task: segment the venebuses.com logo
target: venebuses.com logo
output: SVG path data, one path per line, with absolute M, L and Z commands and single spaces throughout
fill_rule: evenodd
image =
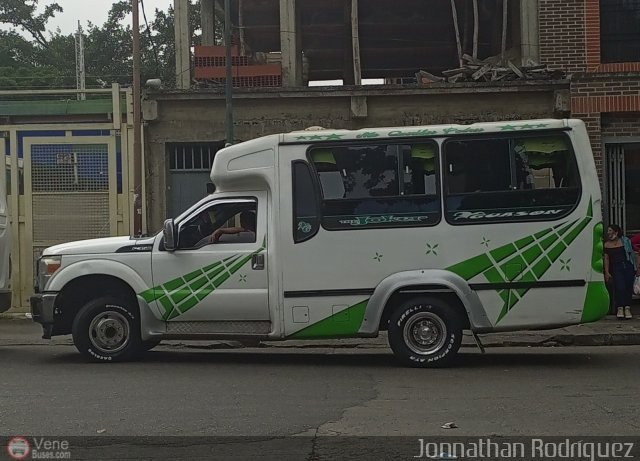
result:
M 22 460 L 26 459 L 29 455 L 31 451 L 31 447 L 27 439 L 23 437 L 13 437 L 8 441 L 7 446 L 7 452 L 10 458 L 14 460 Z
M 71 458 L 70 444 L 68 440 L 45 438 L 47 437 L 29 437 L 17 436 L 9 439 L 6 447 L 9 458 L 13 460 L 40 459 L 45 459 L 66 460 Z

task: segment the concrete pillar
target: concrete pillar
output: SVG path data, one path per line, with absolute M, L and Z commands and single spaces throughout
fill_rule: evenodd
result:
M 190 89 L 191 74 L 190 45 L 189 18 L 189 0 L 174 0 L 175 22 L 175 37 L 176 59 L 176 87 L 179 89 Z
M 354 66 L 353 65 L 354 61 L 353 50 L 353 39 L 347 34 L 345 34 L 343 63 L 343 85 L 350 86 L 355 84 Z M 343 19 L 346 26 L 350 27 L 352 16 L 351 12 L 352 8 L 352 2 L 344 2 Z
M 283 86 L 302 86 L 302 66 L 301 41 L 298 35 L 299 30 L 298 26 L 296 0 L 279 0 L 280 16 L 280 30 L 283 79 Z
M 354 80 L 355 85 L 362 85 L 361 70 L 360 48 L 359 35 L 359 7 L 358 0 L 352 0 L 351 19 L 351 28 L 353 56 Z
M 530 60 L 538 62 L 540 58 L 539 49 L 539 17 L 538 12 L 539 4 L 539 0 L 520 0 L 520 7 L 521 41 L 521 47 L 522 63 L 525 64 Z
M 202 45 L 215 45 L 215 0 L 201 0 L 201 13 L 202 35 Z

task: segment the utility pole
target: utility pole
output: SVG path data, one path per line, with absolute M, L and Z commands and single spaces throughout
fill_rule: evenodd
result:
M 226 63 L 226 116 L 225 126 L 226 130 L 226 144 L 234 144 L 233 123 L 233 101 L 232 60 L 231 27 L 231 23 L 230 0 L 225 0 L 225 31 Z
M 82 29 L 79 20 L 78 23 L 78 29 L 75 35 L 76 72 L 76 79 L 78 92 L 77 97 L 78 100 L 86 100 L 86 93 L 82 90 L 85 90 L 86 86 L 85 61 L 84 60 L 84 41 Z
M 142 176 L 141 141 L 141 100 L 140 77 L 140 44 L 139 21 L 139 0 L 132 0 L 133 32 L 133 100 L 134 148 L 133 157 L 134 173 L 134 236 L 142 236 Z

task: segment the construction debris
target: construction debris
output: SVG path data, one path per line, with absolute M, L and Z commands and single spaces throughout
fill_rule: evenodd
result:
M 441 77 L 423 70 L 416 73 L 417 84 L 472 82 L 485 82 L 527 80 L 551 80 L 564 78 L 563 71 L 549 69 L 547 65 L 540 65 L 531 61 L 523 66 L 516 65 L 513 61 L 503 59 L 499 56 L 490 57 L 484 60 L 480 60 L 465 54 L 461 58 L 462 66 L 457 68 L 443 71 Z

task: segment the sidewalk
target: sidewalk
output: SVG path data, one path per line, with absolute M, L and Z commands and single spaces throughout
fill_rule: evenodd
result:
M 634 320 L 618 320 L 613 315 L 594 323 L 573 326 L 551 330 L 504 333 L 481 335 L 481 341 L 485 347 L 516 347 L 589 346 L 640 345 L 640 316 L 636 307 Z M 41 327 L 27 318 L 6 317 L 0 317 L 0 346 L 7 345 L 19 346 L 34 345 L 72 345 L 70 336 L 55 337 L 51 340 L 41 340 Z M 314 340 L 266 341 L 260 343 L 260 347 L 292 348 L 388 348 L 386 332 L 382 332 L 377 338 L 338 339 L 328 340 Z M 240 343 L 233 341 L 173 341 L 163 341 L 162 346 L 178 348 L 225 349 L 243 347 Z M 463 339 L 463 346 L 476 346 L 473 337 L 467 332 Z

